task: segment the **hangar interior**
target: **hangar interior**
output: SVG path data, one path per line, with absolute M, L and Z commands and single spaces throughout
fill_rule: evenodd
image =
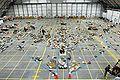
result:
M 48 80 L 57 79 L 66 80 L 70 79 L 77 80 L 120 80 L 120 0 L 0 0 L 0 80 Z

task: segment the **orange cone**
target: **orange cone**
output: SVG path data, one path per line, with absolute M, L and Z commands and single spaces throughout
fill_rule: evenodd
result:
M 88 60 L 88 64 L 91 64 L 90 59 Z
M 55 79 L 58 79 L 58 75 L 57 76 L 56 74 Z
M 68 76 L 68 79 L 71 79 L 72 77 L 70 73 Z

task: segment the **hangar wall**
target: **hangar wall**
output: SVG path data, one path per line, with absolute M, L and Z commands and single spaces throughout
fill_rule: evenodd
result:
M 48 3 L 44 4 L 39 4 L 35 3 L 37 4 L 27 4 L 15 5 L 10 9 L 9 10 L 7 14 L 7 15 L 18 16 L 44 16 L 48 17 L 61 16 L 67 16 L 65 17 L 70 16 L 83 16 L 92 17 L 97 16 L 99 16 L 97 17 L 102 16 L 102 6 L 99 4 L 71 4 L 73 3 L 69 4 L 60 4 L 56 3 L 52 4 Z
M 118 11 L 111 10 L 107 10 L 107 13 L 103 12 L 103 17 L 108 19 L 114 23 L 120 23 L 120 12 Z

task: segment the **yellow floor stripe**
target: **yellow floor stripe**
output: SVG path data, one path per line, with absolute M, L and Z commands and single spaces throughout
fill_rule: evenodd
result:
M 104 74 L 104 73 L 97 60 L 95 59 L 96 62 L 100 69 L 103 74 Z M 87 47 L 90 49 L 90 52 L 93 57 L 94 57 L 93 53 L 90 48 L 85 41 Z
M 42 62 L 43 61 L 39 62 L 38 68 L 34 77 L 34 80 L 37 80 L 35 79 L 39 76 L 37 76 L 40 69 L 40 67 Z M 46 51 L 46 47 L 45 46 L 44 51 L 42 56 L 42 60 Z
M 32 76 L 32 78 L 36 78 L 34 77 L 39 78 L 39 76 L 38 76 Z
M 22 80 L 23 77 L 30 64 L 32 60 L 30 60 L 27 65 L 23 73 L 22 74 L 21 78 L 18 80 Z M 36 49 L 32 56 L 34 56 L 37 50 L 38 49 Z
M 118 61 L 118 58 L 109 50 L 108 50 L 107 46 L 106 46 L 96 37 L 95 37 L 98 42 L 104 47 L 105 47 L 105 48 L 110 55 L 114 58 L 114 60 Z
M 112 56 L 115 61 L 118 61 L 118 59 L 112 52 L 107 49 L 107 45 L 106 47 L 102 42 L 103 41 L 101 41 L 96 37 L 98 36 L 94 36 L 97 41 L 104 47 L 105 47 L 105 48 L 110 55 Z M 92 32 L 90 31 L 89 31 L 90 33 Z M 86 26 L 85 28 L 87 29 Z M 84 25 L 85 27 L 85 24 Z

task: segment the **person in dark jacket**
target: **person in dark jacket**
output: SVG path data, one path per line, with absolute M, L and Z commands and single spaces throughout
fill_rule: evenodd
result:
M 60 54 L 64 54 L 65 52 L 64 48 L 61 48 L 60 50 Z
M 44 36 L 46 31 L 43 29 L 42 30 L 42 33 Z
M 116 66 L 119 64 L 120 60 L 120 58 L 117 63 L 113 66 L 111 74 L 115 76 L 119 74 L 120 74 L 120 66 Z
M 105 69 L 104 77 L 106 77 L 107 73 L 110 72 L 110 65 L 108 65 Z

